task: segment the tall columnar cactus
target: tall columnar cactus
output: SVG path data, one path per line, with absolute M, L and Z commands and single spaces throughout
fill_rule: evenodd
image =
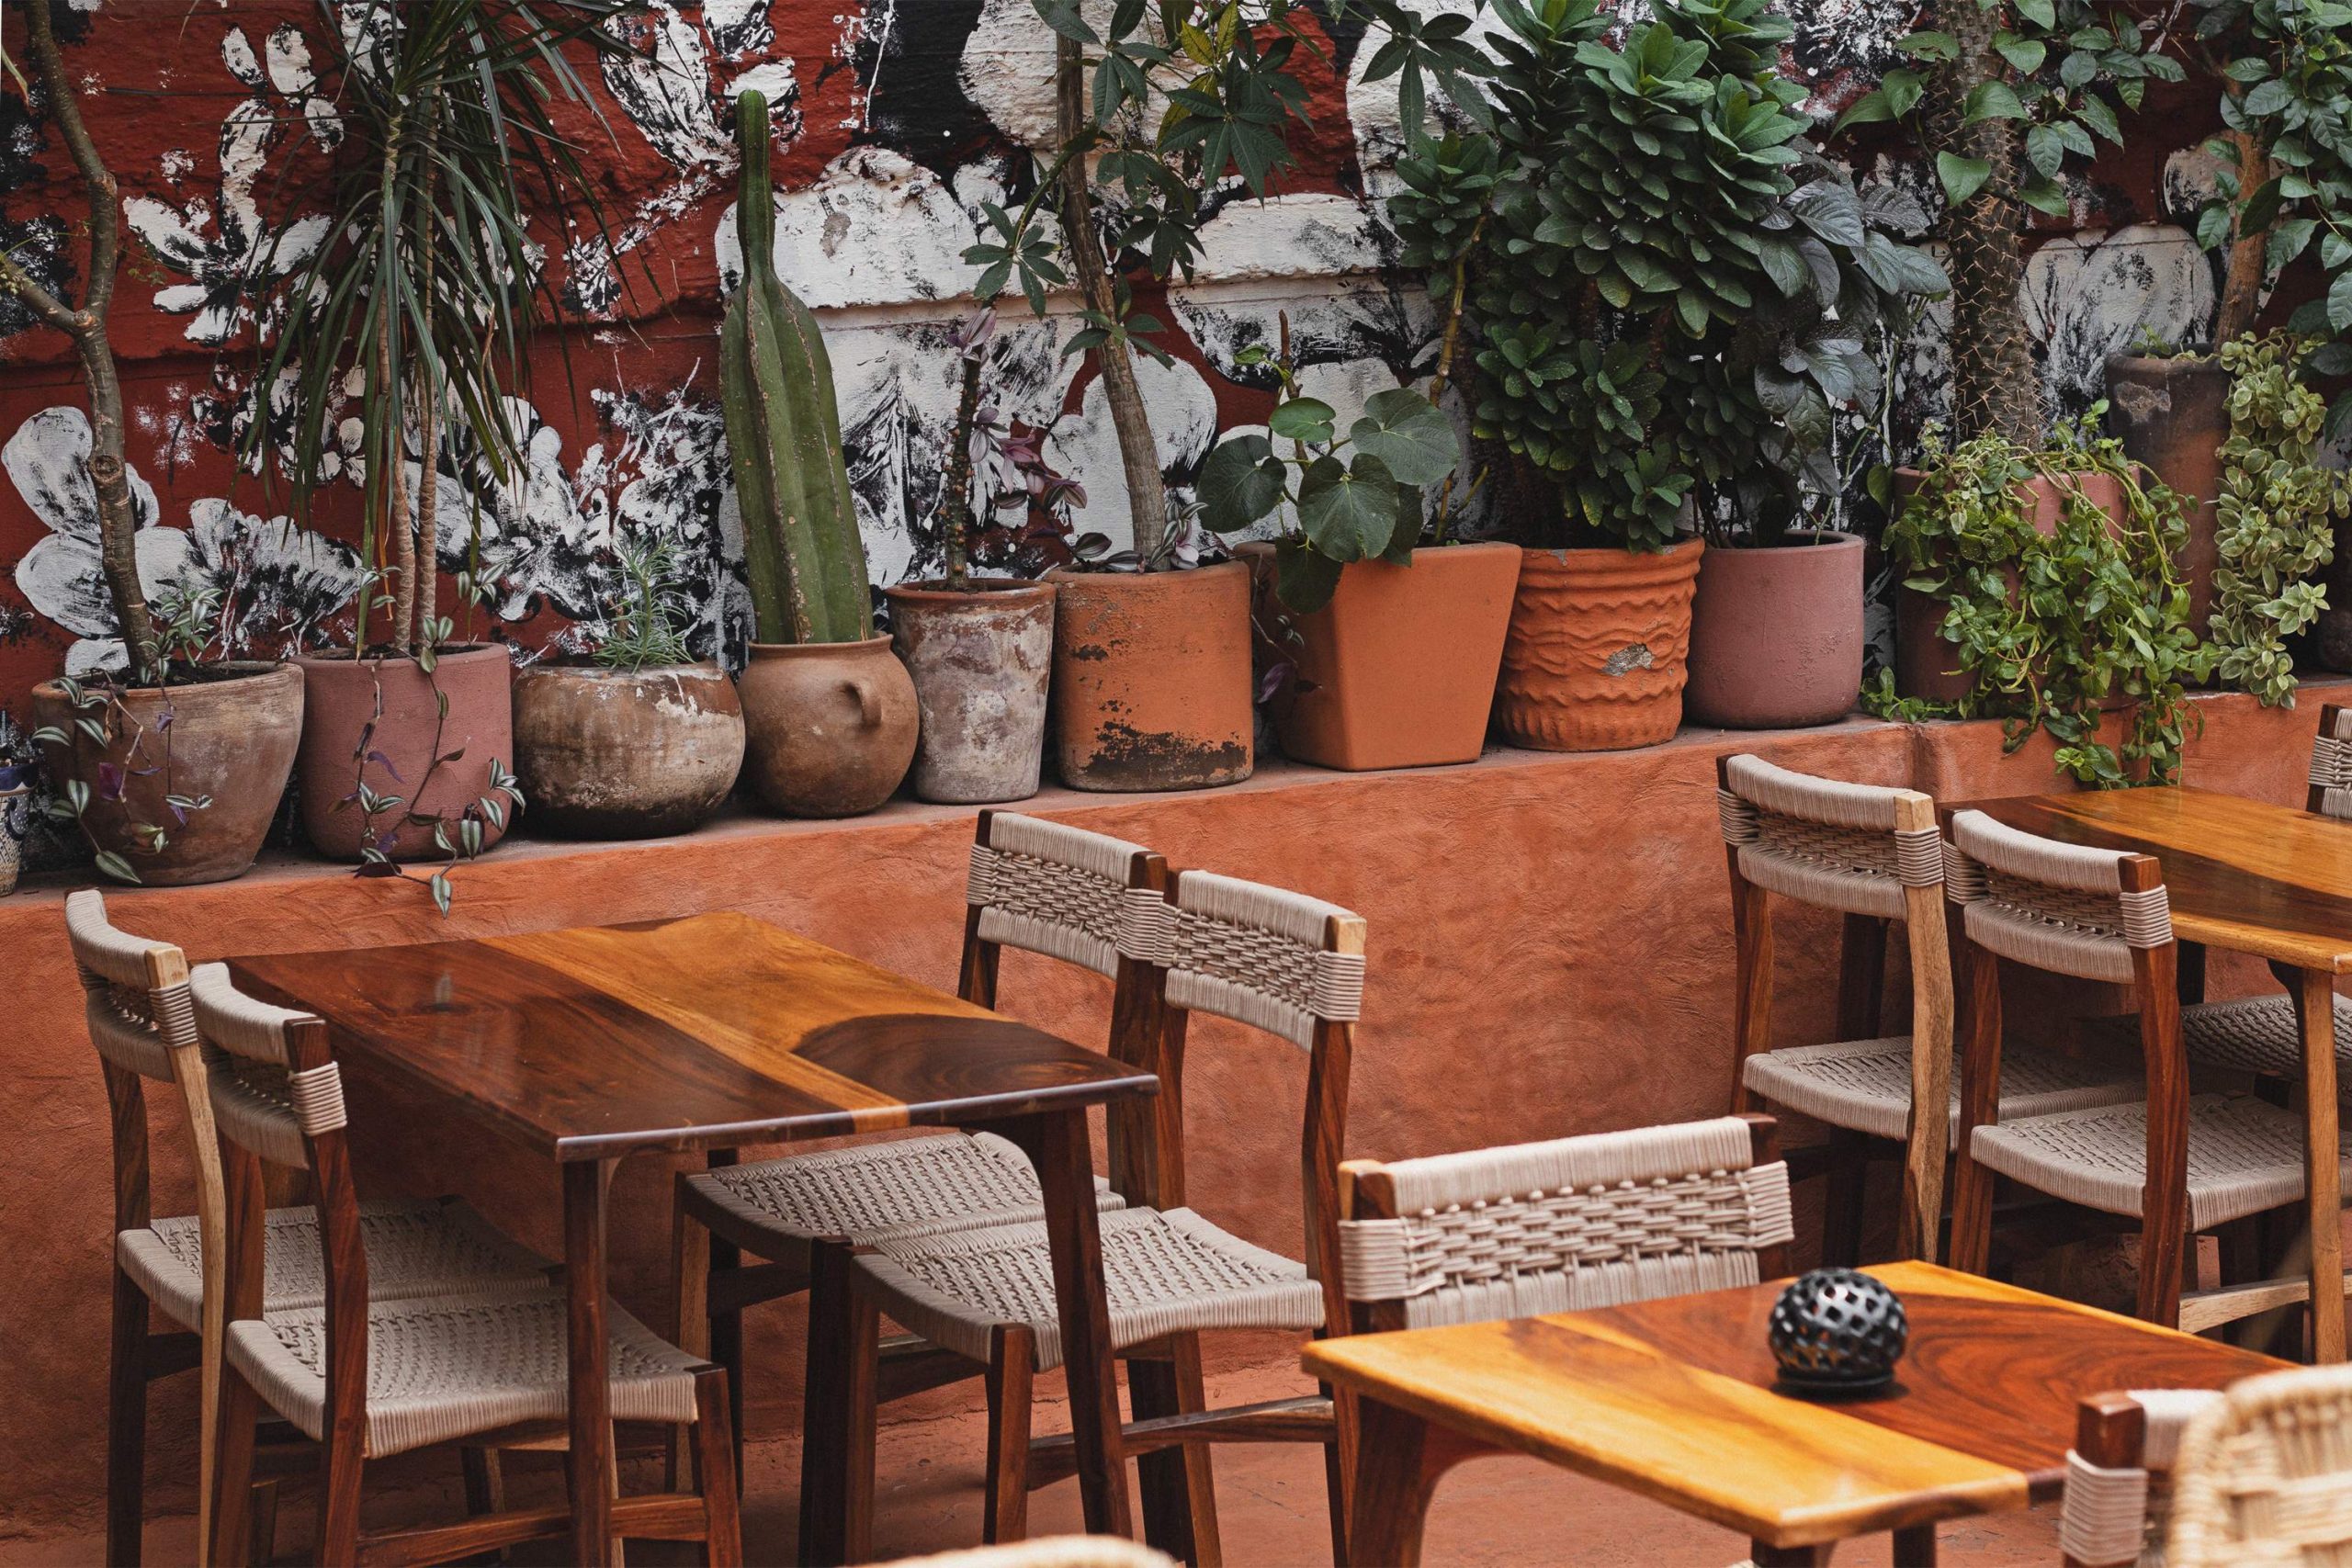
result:
M 867 570 L 842 450 L 831 367 L 818 324 L 808 308 L 780 282 L 773 265 L 774 210 L 770 186 L 768 112 L 763 94 L 747 90 L 738 99 L 737 118 L 742 161 L 738 209 L 743 282 L 725 304 L 721 344 L 722 399 L 743 527 L 757 637 L 763 642 L 846 642 L 874 636 Z

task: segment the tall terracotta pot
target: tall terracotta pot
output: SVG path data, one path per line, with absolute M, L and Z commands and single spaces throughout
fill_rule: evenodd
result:
M 1787 544 L 1710 549 L 1702 559 L 1693 604 L 1685 710 L 1695 722 L 1737 728 L 1794 728 L 1835 723 L 1853 709 L 1859 695 L 1863 662 L 1864 542 L 1854 535 L 1821 532 L 1791 534 Z
M 514 692 L 515 768 L 535 825 L 573 838 L 630 839 L 689 832 L 726 801 L 745 755 L 745 725 L 734 683 L 718 663 L 703 662 L 632 671 L 591 665 L 539 663 L 516 671 Z
M 514 755 L 511 700 L 512 661 L 503 645 L 457 647 L 439 653 L 430 675 L 406 656 L 298 658 L 309 692 L 300 753 L 300 802 L 305 832 L 315 851 L 330 859 L 356 862 L 368 843 L 396 862 L 444 857 L 447 852 L 435 844 L 435 821 L 456 826 L 479 799 L 492 795 L 493 765 L 511 768 Z M 509 811 L 502 821 L 481 818 L 483 848 L 497 843 L 514 818 Z M 369 814 L 359 795 L 362 784 L 378 797 L 400 796 L 402 805 Z
M 738 688 L 746 724 L 746 774 L 763 803 L 784 816 L 840 818 L 869 812 L 888 801 L 908 772 L 917 742 L 918 711 L 912 681 L 893 653 L 889 637 L 876 637 L 853 643 L 753 644 Z
M 2109 359 L 2107 368 L 2110 422 L 2127 455 L 2183 497 L 2188 539 L 2178 563 L 2189 592 L 2189 625 L 2202 637 L 2213 602 L 2213 575 L 2218 564 L 2218 503 L 2222 479 L 2221 450 L 2229 438 L 2229 374 L 2217 358 L 2203 356 L 2160 358 L 2120 355 Z
M 93 846 L 128 863 L 143 886 L 183 886 L 234 879 L 251 867 L 274 820 L 292 767 L 305 716 L 305 673 L 292 665 L 242 661 L 201 666 L 192 678 L 164 688 L 136 688 L 118 694 L 123 715 L 76 706 L 59 682 L 43 682 L 30 694 L 35 725 L 65 731 L 65 742 L 43 742 L 44 761 L 51 779 L 88 784 L 94 797 L 81 821 Z M 102 744 L 75 724 L 84 716 L 104 723 L 109 736 Z M 166 838 L 159 848 L 139 831 L 140 823 L 162 827 Z M 166 796 L 210 803 L 179 816 Z
M 999 803 L 1028 798 L 1039 786 L 1052 663 L 1055 584 L 985 579 L 960 592 L 939 582 L 903 584 L 885 590 L 891 609 L 892 646 L 912 679 L 922 721 L 912 772 L 913 792 L 926 801 L 962 804 Z
M 1622 750 L 1661 743 L 1673 736 L 1680 721 L 1694 586 L 1704 545 L 1694 537 L 1657 554 L 1617 549 L 1524 549 L 1494 708 L 1496 728 L 1513 745 L 1550 750 Z
M 1237 561 L 1189 570 L 1140 573 L 1054 572 L 1057 590 L 1052 733 L 1057 766 L 1069 786 L 1091 791 L 1153 791 L 1223 785 L 1250 777 L 1254 762 L 1249 572 Z

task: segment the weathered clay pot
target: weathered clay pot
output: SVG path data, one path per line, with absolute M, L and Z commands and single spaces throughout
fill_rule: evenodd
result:
M 1794 533 L 1785 545 L 1711 549 L 1702 558 L 1693 603 L 1685 710 L 1692 721 L 1738 728 L 1792 728 L 1834 723 L 1852 710 L 1858 698 L 1863 665 L 1864 542 L 1843 533 Z
M 1296 690 L 1275 705 L 1275 724 L 1285 755 L 1321 766 L 1353 771 L 1474 761 L 1482 750 L 1521 562 L 1517 546 L 1488 543 L 1417 549 L 1409 566 L 1369 559 L 1346 566 L 1329 604 L 1304 616 L 1284 609 L 1272 597 L 1272 546 L 1248 544 L 1240 552 L 1258 575 L 1263 624 L 1284 618 L 1298 633 L 1297 644 L 1284 649 L 1297 669 Z
M 813 818 L 850 817 L 873 810 L 888 799 L 907 773 L 917 742 L 918 709 L 912 682 L 886 637 L 877 637 L 855 642 L 806 645 L 753 643 L 739 688 L 746 727 L 746 769 L 752 784 L 767 807 L 785 815 Z
M 913 679 L 922 724 L 911 776 L 914 793 L 926 801 L 964 804 L 1015 801 L 1034 795 L 1039 785 L 1052 662 L 1055 584 L 1000 580 L 973 581 L 967 592 L 933 582 L 899 585 L 885 590 L 890 605 L 893 648 Z
M 300 799 L 304 829 L 314 850 L 329 859 L 358 861 L 365 840 L 397 862 L 446 856 L 434 841 L 435 818 L 455 828 L 477 800 L 491 794 L 492 763 L 511 767 L 514 757 L 511 697 L 512 662 L 503 646 L 457 647 L 440 652 L 429 676 L 406 656 L 298 658 L 309 692 L 300 757 Z M 399 796 L 403 804 L 370 817 L 356 797 L 361 782 L 379 796 Z M 482 818 L 483 847 L 496 843 L 513 819 L 511 808 L 502 823 Z
M 1249 572 L 1237 561 L 1195 570 L 1143 573 L 1054 572 L 1057 597 L 1052 728 L 1056 763 L 1067 784 L 1089 791 L 1153 791 L 1223 785 L 1249 778 L 1254 763 Z
M 2188 539 L 2178 563 L 2188 589 L 2190 626 L 2202 637 L 2211 612 L 2218 558 L 2218 502 L 2223 475 L 2220 450 L 2229 436 L 2229 374 L 2215 357 L 2154 358 L 2121 355 L 2109 359 L 2107 368 L 2110 422 L 2127 454 L 2183 497 Z
M 1973 677 L 1958 669 L 1955 646 L 1945 640 L 1939 631 L 1947 610 L 1942 603 L 1897 581 L 1895 595 L 1895 678 L 1898 695 L 1940 703 L 1957 703 L 1973 689 Z M 2064 510 L 2064 491 L 2058 482 L 2038 476 L 2020 487 L 2020 503 L 2032 525 L 2041 534 L 2052 534 Z M 2085 495 L 2112 518 L 2122 516 L 2125 504 L 2121 485 L 2112 475 L 2090 473 L 2074 477 Z M 1923 477 L 1917 469 L 1898 468 L 1895 485 L 1898 507 L 1906 503 Z
M 718 664 L 708 662 L 628 671 L 592 665 L 537 664 L 516 671 L 514 691 L 515 766 L 535 825 L 573 838 L 630 839 L 688 832 L 709 817 L 731 791 L 745 754 L 744 721 L 734 684 Z
M 1611 549 L 1524 549 L 1495 705 L 1495 725 L 1513 745 L 1550 750 L 1622 750 L 1660 743 L 1673 737 L 1680 720 L 1692 598 L 1703 542 L 1694 537 L 1659 553 Z
M 76 717 L 105 718 L 100 711 L 78 709 L 55 681 L 34 687 L 31 705 L 35 724 L 66 731 L 68 741 L 43 743 L 44 760 L 52 780 L 85 782 L 95 796 L 81 822 L 94 846 L 129 862 L 144 886 L 181 886 L 232 879 L 252 867 L 285 791 L 305 720 L 305 675 L 292 665 L 233 661 L 201 667 L 194 678 L 164 689 L 140 688 L 119 694 L 138 735 L 127 735 L 119 716 L 108 727 L 114 737 L 103 746 L 76 727 Z M 109 763 L 125 771 L 119 799 L 107 800 L 100 767 Z M 211 800 L 180 824 L 165 795 Z M 158 851 L 134 832 L 136 822 L 162 826 L 167 840 Z

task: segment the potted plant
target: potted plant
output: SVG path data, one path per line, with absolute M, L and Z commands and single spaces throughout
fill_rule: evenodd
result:
M 688 832 L 702 823 L 726 800 L 736 781 L 745 750 L 743 714 L 733 682 L 715 660 L 695 660 L 679 628 L 694 613 L 680 588 L 675 551 L 664 542 L 623 542 L 614 553 L 619 581 L 616 600 L 601 626 L 582 628 L 590 647 L 586 660 L 548 659 L 518 670 L 514 691 L 516 772 L 537 822 L 560 834 L 583 838 L 630 839 Z
M 78 307 L 57 296 L 10 255 L 0 252 L 0 283 L 40 321 L 70 339 L 91 404 L 85 420 L 74 410 L 74 511 L 82 526 L 34 547 L 92 555 L 112 624 L 88 628 L 119 637 L 119 652 L 32 691 L 36 732 L 56 794 L 50 809 L 78 823 L 102 874 L 124 882 L 168 886 L 231 879 L 252 866 L 288 782 L 303 708 L 303 675 L 288 665 L 264 661 L 200 661 L 218 594 L 149 583 L 142 570 L 141 538 L 155 519 L 155 498 L 127 465 L 125 404 L 108 331 L 119 261 L 120 220 L 116 182 L 90 136 L 59 51 L 47 0 L 17 5 L 49 113 L 80 175 L 88 207 L 87 288 Z
M 786 815 L 831 818 L 862 814 L 886 802 L 906 775 L 916 745 L 918 716 L 913 683 L 874 624 L 867 569 L 843 456 L 831 362 L 815 316 L 775 274 L 767 107 L 763 94 L 746 90 L 736 101 L 742 164 L 738 204 L 743 281 L 726 302 L 720 353 L 724 413 L 743 526 L 755 631 L 741 688 L 751 782 L 769 807 Z

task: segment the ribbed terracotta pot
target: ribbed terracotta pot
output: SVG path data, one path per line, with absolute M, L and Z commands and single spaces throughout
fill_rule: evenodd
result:
M 1154 791 L 1223 785 L 1250 777 L 1254 761 L 1249 571 L 1238 561 L 1193 570 L 1143 573 L 1051 573 L 1057 592 L 1051 727 L 1057 765 L 1065 784 L 1089 791 Z
M 630 671 L 591 665 L 536 664 L 516 671 L 514 691 L 515 766 L 535 826 L 578 838 L 629 839 L 690 832 L 727 799 L 743 761 L 745 726 L 734 683 L 717 663 L 707 662 Z
M 1701 561 L 1693 603 L 1685 710 L 1691 721 L 1736 728 L 1799 728 L 1837 722 L 1855 707 L 1863 664 L 1864 541 L 1852 535 L 1826 533 L 1792 533 L 1786 544 L 1709 549 Z
M 1690 626 L 1690 605 L 1704 542 L 1693 537 L 1659 553 L 1611 549 L 1524 549 L 1495 703 L 1495 727 L 1510 744 L 1546 750 L 1616 750 L 1661 743 L 1673 736 L 1679 723 Z
M 1028 798 L 1039 786 L 1051 675 L 1056 585 L 996 579 L 974 581 L 964 591 L 938 582 L 905 584 L 885 590 L 890 606 L 893 647 L 912 680 L 922 719 L 910 783 L 917 796 L 927 801 L 961 804 L 998 803 Z
M 444 857 L 434 840 L 435 820 L 455 825 L 478 800 L 492 794 L 492 763 L 512 768 L 514 754 L 511 701 L 512 660 L 503 645 L 453 648 L 438 654 L 430 675 L 406 656 L 298 658 L 308 693 L 300 756 L 300 802 L 305 832 L 317 852 L 333 860 L 359 861 L 365 840 L 396 862 Z M 379 797 L 400 796 L 403 805 L 369 818 L 356 795 L 362 780 Z M 503 822 L 482 819 L 483 848 L 498 842 L 514 816 L 510 810 Z
M 1373 559 L 1348 564 L 1329 605 L 1304 615 L 1284 609 L 1273 596 L 1272 546 L 1246 544 L 1239 552 L 1258 575 L 1261 625 L 1285 619 L 1299 636 L 1286 649 L 1297 671 L 1294 694 L 1275 705 L 1275 726 L 1286 756 L 1321 766 L 1351 772 L 1474 761 L 1482 751 L 1521 563 L 1521 549 L 1509 544 L 1483 543 L 1416 549 L 1408 566 Z
M 784 816 L 842 818 L 871 811 L 888 801 L 908 772 L 917 742 L 918 711 L 912 682 L 892 650 L 890 638 L 879 636 L 852 643 L 752 644 L 738 687 L 746 726 L 746 774 L 763 803 Z
M 103 745 L 76 726 L 77 717 L 105 718 L 99 710 L 78 709 L 57 682 L 43 682 L 30 694 L 34 724 L 65 731 L 66 742 L 43 742 L 44 763 L 52 781 L 77 780 L 89 785 L 95 797 L 81 820 L 93 847 L 121 857 L 144 886 L 183 886 L 232 879 L 251 868 L 277 811 L 305 726 L 305 674 L 292 664 L 235 662 L 203 666 L 195 678 L 163 688 L 140 688 L 119 694 L 136 734 L 119 718 L 108 724 L 109 739 Z M 210 801 L 180 822 L 166 795 Z M 155 849 L 135 830 L 141 822 L 164 828 L 166 842 Z M 113 776 L 103 770 L 120 769 L 119 792 L 109 801 Z
M 2229 374 L 2217 358 L 2203 356 L 2158 358 L 2118 355 L 2106 367 L 2109 421 L 2127 454 L 2182 496 L 2188 537 L 2177 563 L 2189 592 L 2190 626 L 2202 637 L 2213 601 L 2213 574 L 2218 566 L 2218 504 L 2222 477 L 2221 449 L 2229 437 Z

